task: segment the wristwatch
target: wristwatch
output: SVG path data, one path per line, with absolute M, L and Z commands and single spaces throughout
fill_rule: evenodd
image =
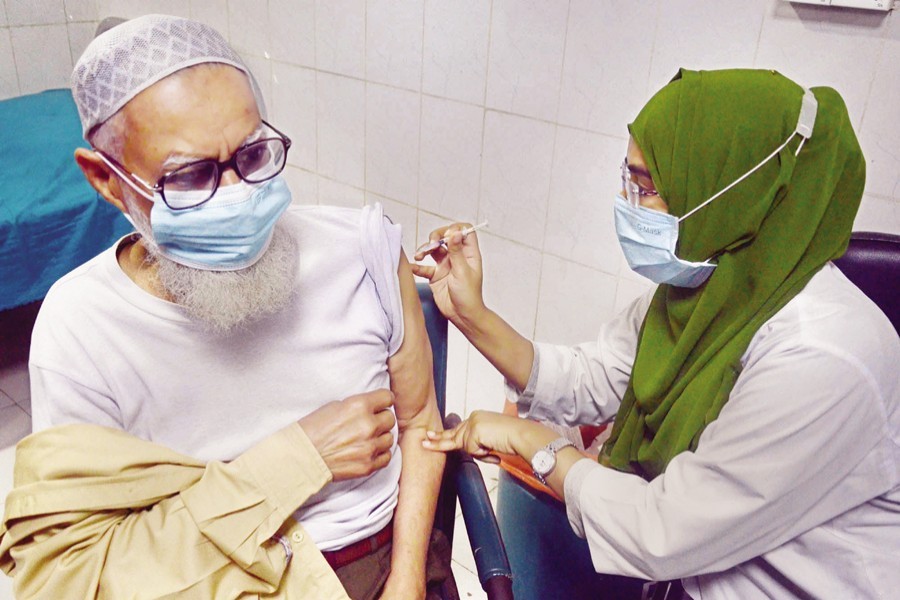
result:
M 534 476 L 543 484 L 547 486 L 546 478 L 554 469 L 556 465 L 556 453 L 561 449 L 568 446 L 575 446 L 573 442 L 565 437 L 561 437 L 554 440 L 536 452 L 531 461 Z

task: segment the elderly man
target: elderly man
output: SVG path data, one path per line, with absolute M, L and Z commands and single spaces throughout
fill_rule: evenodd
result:
M 0 544 L 0 566 L 13 576 L 20 597 L 201 598 L 421 598 L 445 581 L 452 586 L 446 541 L 430 535 L 443 461 L 420 447 L 426 429 L 440 426 L 431 377 L 430 349 L 410 268 L 399 246 L 399 229 L 383 217 L 379 206 L 362 209 L 291 206 L 291 194 L 280 176 L 291 141 L 264 120 L 264 107 L 252 75 L 219 34 L 201 23 L 154 14 L 123 23 L 96 37 L 74 68 L 73 92 L 91 150 L 78 149 L 74 157 L 92 186 L 134 224 L 136 232 L 57 282 L 46 298 L 34 330 L 30 365 L 35 433 L 18 447 L 16 488 L 7 500 Z

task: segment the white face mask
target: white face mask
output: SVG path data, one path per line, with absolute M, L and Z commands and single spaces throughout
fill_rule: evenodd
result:
M 812 92 L 806 90 L 803 99 L 796 129 L 776 150 L 736 180 L 680 218 L 654 210 L 631 204 L 623 195 L 617 194 L 614 206 L 616 232 L 627 261 L 631 269 L 658 284 L 667 284 L 679 287 L 697 288 L 707 280 L 717 266 L 708 260 L 701 262 L 691 262 L 680 259 L 675 254 L 678 238 L 679 223 L 716 199 L 757 170 L 774 157 L 799 133 L 803 138 L 795 154 L 799 152 L 806 140 L 811 136 L 816 115 L 817 103 Z
M 675 254 L 678 237 L 678 219 L 672 215 L 630 204 L 620 193 L 615 200 L 615 223 L 618 239 L 631 269 L 657 283 L 692 288 L 697 287 L 706 281 L 716 266 L 708 261 L 697 263 L 681 260 Z

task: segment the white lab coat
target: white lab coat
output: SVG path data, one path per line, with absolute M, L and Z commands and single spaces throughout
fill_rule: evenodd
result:
M 696 451 L 681 453 L 651 482 L 583 460 L 572 467 L 565 480 L 568 517 L 577 535 L 587 538 L 595 570 L 655 580 L 682 578 L 687 592 L 697 600 L 811 597 L 815 598 L 896 598 L 900 585 L 900 341 L 888 319 L 830 263 L 756 333 L 742 359 L 743 369 L 720 416 L 703 431 Z M 515 399 L 526 416 L 569 424 L 603 421 L 614 416 L 630 376 L 639 328 L 651 300 L 647 294 L 601 330 L 598 341 L 570 348 L 536 343 L 535 367 L 527 389 Z

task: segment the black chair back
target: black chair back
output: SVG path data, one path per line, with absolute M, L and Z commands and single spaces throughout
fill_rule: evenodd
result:
M 900 236 L 885 233 L 869 232 L 853 232 L 846 254 L 833 262 L 848 278 L 868 296 L 888 317 L 896 331 L 900 332 Z

